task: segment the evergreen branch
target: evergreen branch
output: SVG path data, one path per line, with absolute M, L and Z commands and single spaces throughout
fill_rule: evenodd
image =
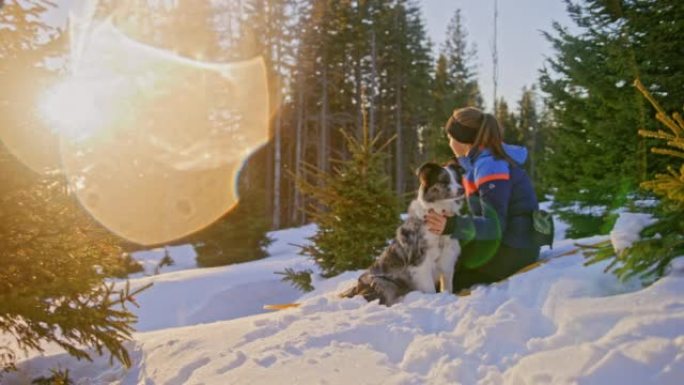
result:
M 673 135 L 661 130 L 656 131 L 644 130 L 643 129 L 638 131 L 638 134 L 644 137 L 659 139 L 668 140 L 676 140 L 677 136 Z
M 684 150 L 684 139 L 677 139 L 673 141 L 669 141 L 667 144 L 672 147 L 679 148 L 683 150 Z
M 605 241 L 602 241 L 597 243 L 591 244 L 585 244 L 575 243 L 575 246 L 581 249 L 600 249 L 605 246 L 611 243 L 610 239 Z
M 348 145 L 354 148 L 362 148 L 363 146 L 362 142 L 361 142 L 353 135 L 352 135 L 344 129 L 340 128 L 338 131 L 340 132 L 344 140 L 345 139 L 348 143 Z
M 283 271 L 277 271 L 273 274 L 283 275 L 282 282 L 289 282 L 298 289 L 304 292 L 310 292 L 314 290 L 312 283 L 312 278 L 313 270 L 308 269 L 301 271 L 296 271 L 291 268 L 287 268 Z
M 386 140 L 383 144 L 378 147 L 377 148 L 377 143 L 382 139 L 382 135 L 383 134 L 379 133 L 371 140 L 369 147 L 369 148 L 374 149 L 376 149 L 377 152 L 381 152 L 388 146 L 397 138 L 397 134 L 392 135 L 391 137 Z
M 674 121 L 669 118 L 668 116 L 664 114 L 659 113 L 656 115 L 656 119 L 667 127 L 677 136 L 681 136 L 681 129 L 676 125 Z
M 674 113 L 673 114 L 673 118 L 677 123 L 679 127 L 684 127 L 684 119 L 680 113 L 676 112 Z
M 641 81 L 637 78 L 634 82 L 634 86 L 638 89 L 657 111 L 656 118 L 664 124 L 669 128 L 672 129 L 674 134 L 677 135 L 678 131 L 676 128 L 675 122 L 670 119 L 665 111 L 646 88 Z
M 382 152 L 397 138 L 397 134 L 393 135 L 382 145 L 377 149 L 377 152 Z
M 669 155 L 675 157 L 684 159 L 684 152 L 681 152 L 673 150 L 660 148 L 652 148 L 650 152 L 663 155 Z

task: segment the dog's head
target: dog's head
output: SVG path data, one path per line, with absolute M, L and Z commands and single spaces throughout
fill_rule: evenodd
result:
M 418 195 L 418 199 L 428 203 L 444 200 L 458 198 L 464 196 L 465 191 L 461 184 L 462 170 L 458 163 L 452 162 L 444 166 L 434 163 L 425 163 L 417 170 L 417 174 L 420 184 Z
M 390 306 L 400 301 L 403 296 L 410 292 L 408 286 L 399 281 L 380 276 L 374 275 L 370 272 L 365 272 L 359 277 L 356 285 L 341 294 L 342 297 L 350 298 L 359 295 L 363 296 L 368 302 L 379 300 L 379 304 Z

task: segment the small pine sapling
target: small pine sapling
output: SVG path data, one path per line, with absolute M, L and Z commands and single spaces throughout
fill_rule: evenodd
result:
M 296 179 L 296 183 L 301 192 L 310 199 L 307 209 L 309 216 L 318 227 L 317 233 L 312 237 L 312 244 L 302 248 L 302 253 L 310 256 L 321 269 L 323 276 L 330 277 L 346 271 L 367 268 L 386 245 L 393 234 L 400 220 L 398 208 L 400 200 L 391 188 L 390 181 L 384 166 L 387 155 L 385 151 L 394 137 L 379 145 L 382 135 L 379 133 L 371 138 L 364 112 L 363 117 L 363 131 L 360 139 L 341 130 L 350 158 L 345 160 L 335 160 L 333 170 L 327 173 L 310 164 L 303 164 L 304 173 Z
M 635 85 L 656 110 L 656 119 L 667 127 L 670 132 L 662 130 L 655 131 L 639 130 L 641 136 L 662 140 L 666 146 L 652 148 L 651 152 L 672 157 L 674 162 L 679 159 L 678 167 L 671 165 L 667 167 L 666 173 L 656 174 L 654 179 L 642 183 L 640 187 L 652 191 L 663 199 L 656 213 L 657 221 L 640 232 L 641 239 L 617 255 L 611 247 L 604 247 L 591 254 L 588 263 L 613 259 L 605 271 L 611 271 L 623 280 L 633 277 L 639 277 L 645 282 L 653 282 L 667 273 L 667 269 L 673 259 L 684 255 L 684 162 L 680 161 L 684 158 L 684 120 L 680 114 L 676 112 L 670 117 L 637 78 Z
M 69 375 L 69 369 L 63 370 L 51 369 L 51 375 L 48 377 L 42 376 L 32 380 L 31 385 L 72 385 L 74 384 Z
M 308 269 L 301 271 L 296 271 L 291 268 L 287 268 L 283 271 L 275 272 L 275 274 L 283 275 L 282 281 L 291 283 L 294 287 L 304 292 L 310 292 L 314 290 L 312 283 L 312 278 L 313 270 Z

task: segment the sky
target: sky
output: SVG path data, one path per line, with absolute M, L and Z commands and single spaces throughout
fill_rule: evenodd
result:
M 503 96 L 509 105 L 515 105 L 520 98 L 522 87 L 536 83 L 545 58 L 553 55 L 550 43 L 543 38 L 541 31 L 551 31 L 553 21 L 557 21 L 563 25 L 568 26 L 572 24 L 567 14 L 563 0 L 499 0 L 498 45 L 499 68 L 498 73 L 498 97 Z M 447 25 L 457 9 L 461 9 L 462 16 L 469 36 L 467 40 L 477 46 L 476 68 L 486 107 L 491 111 L 493 98 L 492 61 L 494 0 L 421 0 L 423 11 L 427 24 L 428 35 L 435 45 L 437 52 L 445 39 Z

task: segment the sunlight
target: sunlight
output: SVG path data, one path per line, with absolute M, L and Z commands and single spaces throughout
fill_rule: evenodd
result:
M 83 80 L 70 79 L 62 82 L 45 92 L 39 105 L 40 111 L 43 117 L 57 134 L 61 135 L 71 140 L 81 140 L 89 138 L 99 130 L 103 129 L 107 123 L 113 121 L 111 103 L 101 103 L 106 96 L 107 87 L 102 85 L 97 86 Z
M 236 187 L 238 174 L 249 155 L 268 141 L 270 109 L 265 64 L 261 57 L 238 62 L 214 63 L 183 57 L 172 52 L 139 42 L 120 31 L 110 19 L 97 21 L 92 18 L 93 12 L 86 10 L 71 19 L 72 45 L 69 76 L 45 92 L 40 102 L 40 113 L 60 137 L 62 162 L 71 187 L 85 208 L 102 224 L 120 236 L 139 244 L 157 244 L 177 239 L 209 225 L 237 204 L 238 198 Z

